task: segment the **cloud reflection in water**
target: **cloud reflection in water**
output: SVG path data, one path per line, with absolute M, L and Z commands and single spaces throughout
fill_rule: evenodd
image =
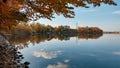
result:
M 120 55 L 120 52 L 113 52 L 113 54 L 118 55 Z
M 69 65 L 65 64 L 58 62 L 57 64 L 49 65 L 48 64 L 47 68 L 68 68 L 68 66 Z
M 45 59 L 50 59 L 57 58 L 58 54 L 61 54 L 61 51 L 50 52 L 38 51 L 34 51 L 33 54 L 35 57 L 41 57 Z
M 71 61 L 69 59 L 65 59 L 64 62 L 67 63 Z

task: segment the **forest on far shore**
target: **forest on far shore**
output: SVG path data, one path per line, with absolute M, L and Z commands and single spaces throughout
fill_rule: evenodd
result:
M 75 29 L 74 29 L 69 26 L 65 25 L 66 26 L 61 25 L 56 27 L 52 27 L 51 25 L 47 25 L 41 24 L 38 22 L 36 23 L 29 24 L 25 23 L 14 24 L 10 25 L 12 24 L 8 25 L 9 24 L 5 25 L 7 24 L 1 24 L 0 31 L 2 33 L 5 35 L 21 36 L 26 36 L 37 35 L 35 34 L 40 35 L 44 34 L 49 35 L 56 35 L 54 34 L 61 35 L 59 34 L 66 35 L 72 35 L 76 34 L 74 35 L 81 34 L 102 34 L 103 32 L 104 31 L 97 27 L 87 27 L 89 26 L 83 27 L 78 27 Z

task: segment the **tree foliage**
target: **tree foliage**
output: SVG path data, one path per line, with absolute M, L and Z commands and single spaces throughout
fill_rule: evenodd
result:
M 36 20 L 40 18 L 45 18 L 50 19 L 54 18 L 54 14 L 61 15 L 62 15 L 67 18 L 73 18 L 75 15 L 74 11 L 74 7 L 80 7 L 89 8 L 88 4 L 89 5 L 90 4 L 96 7 L 96 6 L 100 6 L 101 3 L 103 3 L 111 5 L 118 5 L 112 0 L 0 0 L 0 22 L 4 22 L 4 20 L 9 20 L 18 22 L 21 21 Z

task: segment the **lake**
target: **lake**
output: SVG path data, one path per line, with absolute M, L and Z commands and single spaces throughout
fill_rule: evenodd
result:
M 120 34 L 104 34 L 104 35 L 98 38 L 83 38 L 73 37 L 67 38 L 65 41 L 64 39 L 62 40 L 57 38 L 47 39 L 43 41 L 39 42 L 34 42 L 28 41 L 27 44 L 29 44 L 25 47 L 19 47 L 19 51 L 23 54 L 24 58 L 21 62 L 29 61 L 30 63 L 29 68 L 120 68 Z

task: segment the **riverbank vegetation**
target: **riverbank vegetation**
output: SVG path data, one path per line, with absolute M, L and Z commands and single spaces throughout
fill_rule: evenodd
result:
M 36 34 L 39 35 L 44 35 L 42 34 L 49 35 L 71 35 L 86 34 L 102 34 L 103 32 L 100 28 L 96 27 L 87 27 L 89 26 L 83 27 L 79 27 L 76 29 L 74 29 L 69 26 L 65 26 L 61 25 L 56 27 L 52 27 L 51 25 L 47 25 L 41 24 L 38 22 L 39 23 L 29 24 L 23 23 L 11 25 L 9 26 L 7 26 L 3 24 L 2 25 L 1 23 L 2 27 L 0 27 L 1 34 L 2 33 L 5 35 L 10 35 L 18 37 L 24 36 L 23 37 L 27 36 L 36 35 Z

